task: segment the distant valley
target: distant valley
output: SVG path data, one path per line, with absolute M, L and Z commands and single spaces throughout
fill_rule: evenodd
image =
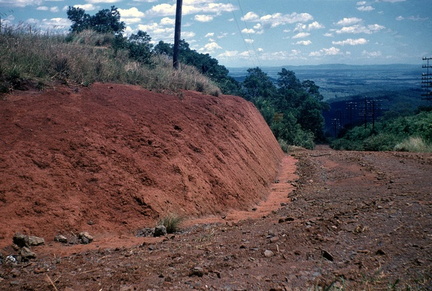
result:
M 276 80 L 282 68 L 293 71 L 300 81 L 308 80 L 312 80 L 320 87 L 320 91 L 326 100 L 335 98 L 366 94 L 370 92 L 383 91 L 396 91 L 409 89 L 420 90 L 422 69 L 422 65 L 419 61 L 419 65 L 406 65 L 402 64 L 388 65 L 344 65 L 338 64 L 326 65 L 302 66 L 261 67 L 261 69 L 271 78 Z M 228 68 L 232 77 L 241 82 L 247 75 L 247 68 Z

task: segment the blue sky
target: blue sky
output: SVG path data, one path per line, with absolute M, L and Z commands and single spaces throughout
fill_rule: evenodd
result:
M 183 0 L 182 36 L 192 48 L 202 53 L 208 53 L 226 67 L 252 67 L 325 64 L 392 64 L 396 63 L 421 64 L 421 57 L 432 57 L 432 11 L 431 0 L 374 0 L 362 1 L 340 0 Z M 3 25 L 29 23 L 43 30 L 64 31 L 71 27 L 65 13 L 68 6 L 82 7 L 91 15 L 102 9 L 107 9 L 114 5 L 119 8 L 122 19 L 127 25 L 126 33 L 133 33 L 139 29 L 147 32 L 156 44 L 160 39 L 173 44 L 175 9 L 176 0 L 0 0 L 0 14 Z

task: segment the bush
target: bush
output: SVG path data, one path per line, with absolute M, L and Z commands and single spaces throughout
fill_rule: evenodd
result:
M 426 144 L 422 138 L 418 137 L 409 137 L 411 138 L 405 140 L 400 143 L 397 144 L 394 148 L 394 150 L 398 151 L 417 152 L 432 152 L 432 145 L 430 145 Z
M 158 225 L 162 225 L 165 226 L 167 233 L 174 233 L 178 231 L 180 225 L 183 220 L 180 216 L 173 214 L 169 214 L 161 219 L 160 221 L 159 219 Z

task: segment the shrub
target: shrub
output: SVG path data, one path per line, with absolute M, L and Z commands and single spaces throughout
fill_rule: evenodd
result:
M 417 152 L 432 152 L 432 145 L 430 145 L 426 144 L 422 138 L 418 137 L 411 137 L 397 144 L 394 148 L 394 150 L 398 151 Z
M 178 231 L 180 225 L 183 220 L 180 216 L 171 213 L 171 214 L 168 215 L 164 217 L 159 220 L 158 225 L 162 225 L 165 226 L 167 233 L 174 233 Z

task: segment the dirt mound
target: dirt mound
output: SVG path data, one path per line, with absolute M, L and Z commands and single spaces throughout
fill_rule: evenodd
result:
M 10 244 L 13 233 L 20 232 L 40 236 L 52 236 L 59 233 L 83 231 L 98 232 L 130 232 L 152 223 L 161 216 L 171 213 L 196 217 L 209 214 L 222 215 L 230 209 L 248 210 L 265 196 L 276 175 L 283 155 L 276 140 L 258 111 L 251 103 L 234 96 L 212 97 L 193 92 L 183 92 L 179 95 L 154 93 L 135 86 L 107 84 L 95 84 L 88 88 L 71 88 L 61 87 L 43 92 L 29 92 L 11 96 L 0 102 L 0 220 L 2 224 L 0 231 L 0 247 Z

